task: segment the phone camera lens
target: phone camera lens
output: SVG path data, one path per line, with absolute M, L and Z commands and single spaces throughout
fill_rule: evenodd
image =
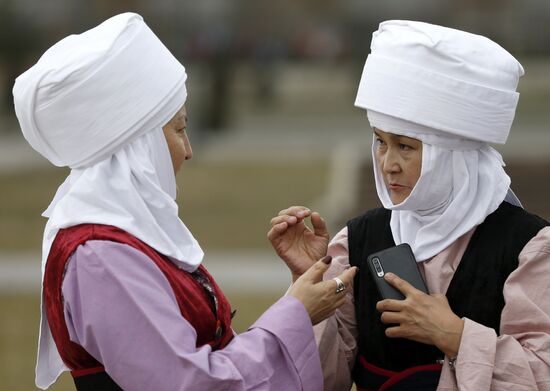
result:
M 374 257 L 372 260 L 373 265 L 377 275 L 381 278 L 384 274 L 380 261 L 378 257 Z

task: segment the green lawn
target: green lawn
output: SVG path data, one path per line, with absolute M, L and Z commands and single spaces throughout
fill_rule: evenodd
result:
M 186 164 L 177 178 L 181 191 L 178 197 L 180 215 L 205 249 L 268 248 L 266 233 L 271 217 L 281 209 L 292 204 L 309 204 L 325 191 L 328 164 L 324 162 L 241 163 L 229 163 L 223 162 L 206 164 L 196 160 Z M 2 197 L 0 204 L 0 251 L 40 250 L 43 230 L 46 220 L 40 216 L 53 197 L 57 188 L 67 174 L 67 170 L 54 168 L 0 175 L 0 186 Z

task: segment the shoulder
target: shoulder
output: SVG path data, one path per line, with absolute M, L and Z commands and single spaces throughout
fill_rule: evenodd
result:
M 524 229 L 528 228 L 531 230 L 535 230 L 535 234 L 544 227 L 549 225 L 550 223 L 544 219 L 534 214 L 528 212 L 520 207 L 512 205 L 506 202 L 503 202 L 498 209 L 486 218 L 485 222 L 498 224 L 503 229 Z
M 79 245 L 70 257 L 67 266 L 64 280 L 72 278 L 80 279 L 84 278 L 90 282 L 94 281 L 99 284 L 116 282 L 126 284 L 130 280 L 140 279 L 141 280 L 165 280 L 162 273 L 151 259 L 143 252 L 127 244 L 123 243 L 106 240 L 89 240 L 84 243 Z
M 522 298 L 528 298 L 531 302 L 535 303 L 547 313 L 550 314 L 550 306 L 547 298 L 550 291 L 550 285 L 548 281 L 550 274 L 550 227 L 545 227 L 538 232 L 525 246 L 521 251 L 518 257 L 518 268 L 511 274 L 506 282 L 505 297 L 508 307 L 518 301 L 525 308 L 530 305 L 529 302 L 525 302 Z M 542 313 L 538 311 L 534 311 L 532 316 L 537 316 Z
M 87 241 L 79 245 L 71 256 L 71 261 L 83 263 L 112 264 L 118 264 L 126 262 L 134 262 L 138 263 L 141 261 L 150 259 L 143 252 L 130 245 L 116 241 L 106 240 L 87 240 Z
M 136 298 L 153 296 L 166 297 L 172 304 L 176 304 L 175 296 L 169 282 L 163 273 L 147 255 L 126 244 L 103 240 L 90 240 L 79 246 L 71 256 L 67 265 L 62 284 L 62 294 L 67 301 L 73 302 L 84 295 L 98 299 L 102 298 L 108 302 L 115 299 L 119 302 L 132 301 Z
M 347 224 L 348 226 L 361 224 L 371 220 L 381 220 L 388 219 L 388 222 L 391 215 L 391 211 L 387 209 L 383 208 L 375 208 L 368 211 L 364 213 L 349 220 Z
M 550 226 L 546 226 L 539 231 L 527 244 L 522 251 L 522 255 L 534 254 L 535 253 L 544 254 L 550 257 Z
M 540 230 L 549 225 L 546 220 L 536 215 L 530 213 L 519 207 L 503 202 L 496 211 L 489 215 L 481 225 L 476 230 L 487 240 L 496 241 L 501 246 L 508 247 L 512 246 L 519 252 L 527 243 L 537 235 Z
M 377 208 L 368 211 L 365 213 L 352 219 L 347 222 L 348 234 L 348 238 L 352 241 L 356 238 L 362 239 L 366 235 L 375 234 L 374 236 L 384 235 L 384 232 L 389 230 L 390 228 L 391 211 L 383 208 Z

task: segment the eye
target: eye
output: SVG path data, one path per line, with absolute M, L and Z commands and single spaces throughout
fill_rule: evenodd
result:
M 385 143 L 381 138 L 377 137 L 376 137 L 375 141 L 377 145 L 377 146 L 381 146 L 385 144 Z
M 400 149 L 406 151 L 414 149 L 409 145 L 401 143 L 400 142 L 399 147 Z

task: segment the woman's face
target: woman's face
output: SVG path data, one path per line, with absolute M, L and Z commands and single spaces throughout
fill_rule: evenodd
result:
M 193 154 L 191 145 L 186 132 L 187 124 L 187 113 L 184 105 L 163 128 L 164 133 L 170 152 L 175 174 L 179 171 L 184 160 L 188 160 L 191 159 Z
M 378 164 L 391 200 L 394 205 L 403 202 L 409 195 L 420 177 L 422 164 L 422 142 L 416 139 L 391 133 L 385 132 L 375 128 L 375 156 Z

